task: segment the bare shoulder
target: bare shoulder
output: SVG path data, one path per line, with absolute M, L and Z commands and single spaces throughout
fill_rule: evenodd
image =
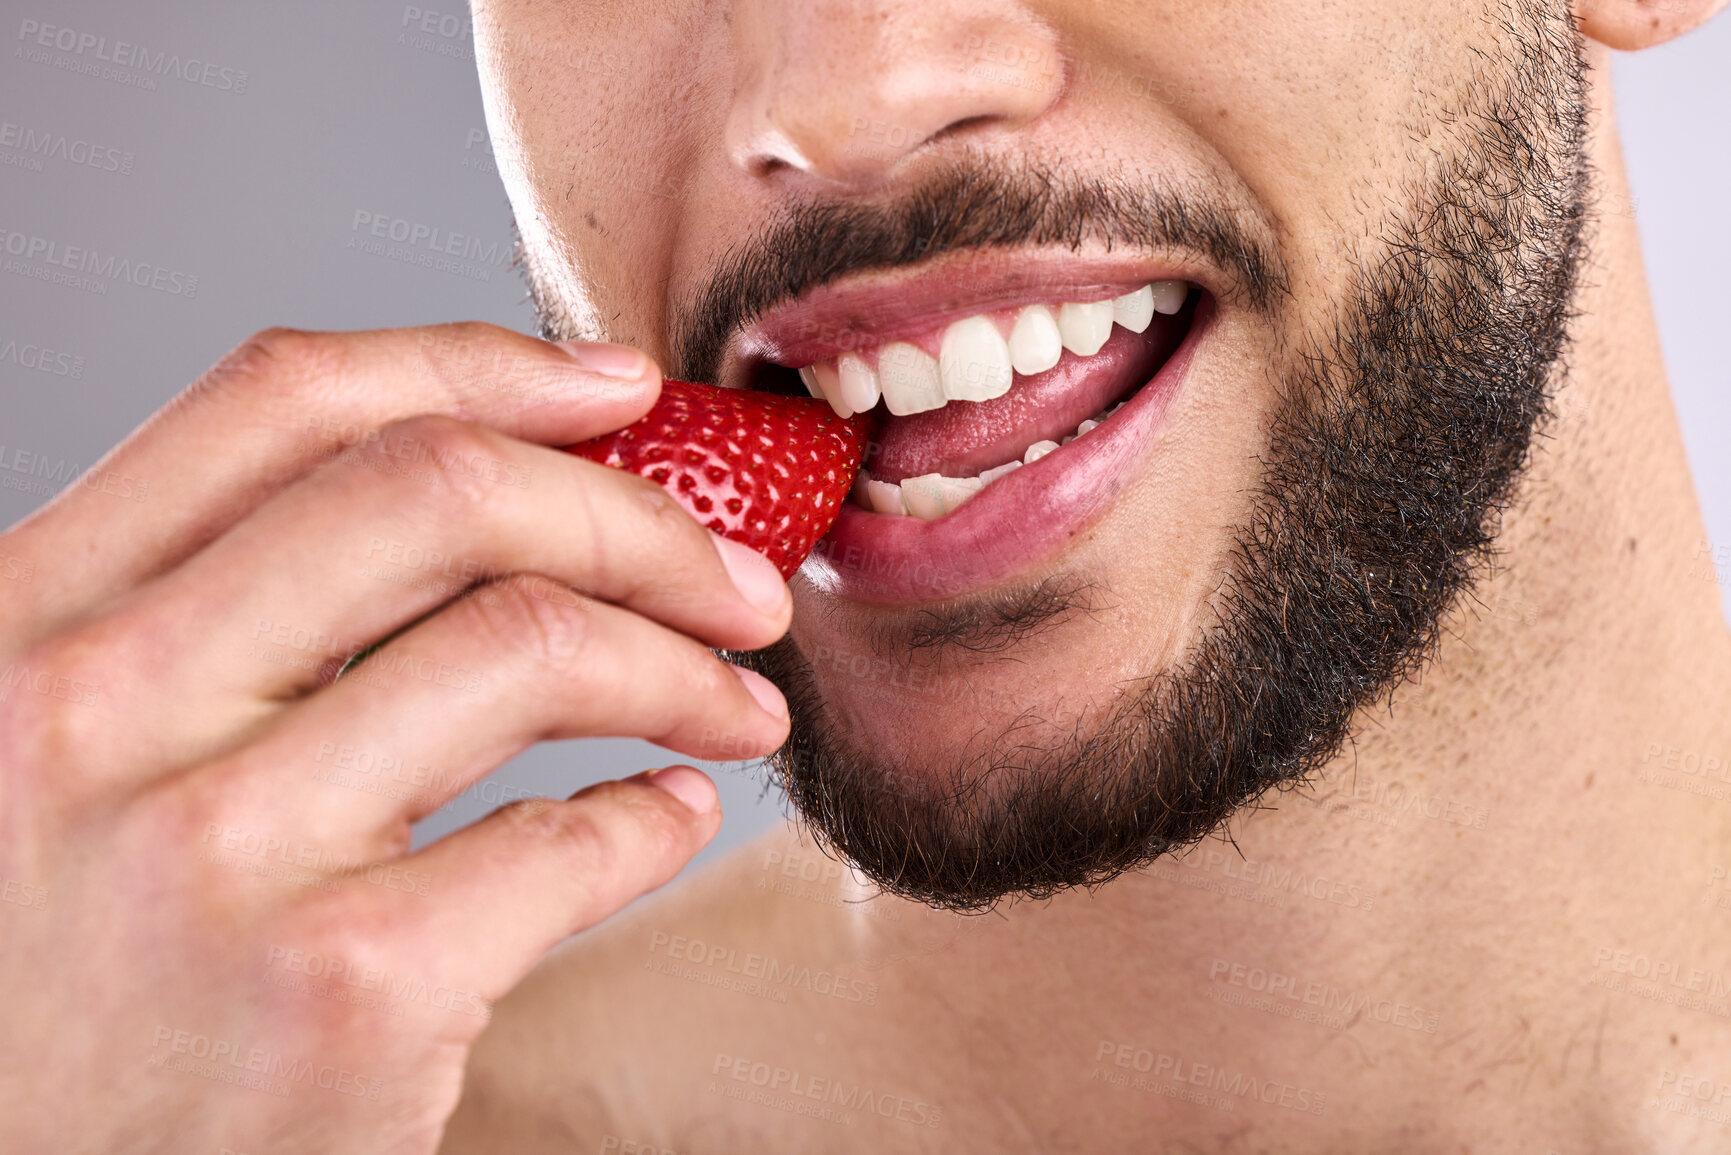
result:
M 826 1039 L 871 1048 L 860 1029 L 886 1030 L 879 1006 L 887 964 L 904 951 L 901 932 L 925 912 L 863 888 L 844 867 L 780 824 L 714 865 L 641 900 L 612 920 L 567 942 L 500 1003 L 468 1066 L 462 1101 L 448 1128 L 443 1150 L 450 1155 L 506 1150 L 515 1152 L 732 1150 L 763 1143 L 777 1128 L 776 1112 L 738 1111 L 732 1074 L 737 1065 L 772 1061 L 792 1038 L 821 1049 Z

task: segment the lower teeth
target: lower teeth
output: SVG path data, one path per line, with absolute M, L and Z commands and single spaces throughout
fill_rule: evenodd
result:
M 912 516 L 924 520 L 936 519 L 953 512 L 992 482 L 1059 449 L 1060 442 L 1042 440 L 1029 445 L 1020 460 L 1013 460 L 984 471 L 975 477 L 957 478 L 934 473 L 906 478 L 899 484 L 872 479 L 865 470 L 860 472 L 853 491 L 854 502 L 879 514 Z M 1076 431 L 1062 439 L 1065 445 L 1092 431 L 1122 407 L 1121 403 L 1080 423 Z

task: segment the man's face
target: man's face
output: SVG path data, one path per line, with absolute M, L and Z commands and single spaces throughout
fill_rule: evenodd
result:
M 1203 834 L 1264 790 L 1299 778 L 1336 750 L 1353 715 L 1422 657 L 1439 616 L 1470 579 L 1521 463 L 1560 349 L 1577 252 L 1582 188 L 1578 54 L 1566 11 L 1535 3 L 1436 6 L 1390 1 L 1337 6 L 951 0 L 558 6 L 479 0 L 475 21 L 490 122 L 546 327 L 556 336 L 617 340 L 649 349 L 674 375 L 758 388 L 800 388 L 792 370 L 852 353 L 889 375 L 901 341 L 940 355 L 949 326 L 980 316 L 1010 337 L 1025 308 L 1102 301 L 1159 282 L 1185 282 L 1184 307 L 1041 374 L 1018 374 L 1003 397 L 896 417 L 877 409 L 873 477 L 972 476 L 1123 401 L 1106 423 L 931 520 L 850 509 L 797 581 L 790 639 L 756 659 L 788 692 L 796 729 L 779 769 L 794 801 L 821 834 L 890 889 L 959 907 L 1101 879 Z

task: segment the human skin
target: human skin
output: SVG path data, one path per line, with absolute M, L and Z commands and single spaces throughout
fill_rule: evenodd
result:
M 1233 821 L 1232 838 L 1097 889 L 971 921 L 869 896 L 792 831 L 770 833 L 723 865 L 571 944 L 507 999 L 475 1054 L 447 1150 L 1031 1150 L 1682 1150 L 1711 1147 L 1721 1124 L 1665 1110 L 1730 1077 L 1724 889 L 1731 816 L 1676 785 L 1730 751 L 1731 652 L 1658 351 L 1614 125 L 1605 46 L 1640 48 L 1691 28 L 1717 5 L 1588 4 L 1576 8 L 1589 45 L 1589 145 L 1596 197 L 1566 379 L 1500 538 L 1496 572 L 1448 616 L 1434 660 L 1361 717 L 1353 745 L 1311 785 Z M 1197 625 L 1245 501 L 1273 394 L 1266 365 L 1324 317 L 1412 184 L 1492 27 L 1482 7 L 1370 4 L 1331 8 L 967 4 L 675 7 L 652 19 L 623 4 L 566 12 L 498 0 L 476 5 L 478 46 L 495 145 L 553 326 L 676 354 L 680 316 L 716 261 L 790 199 L 888 193 L 962 147 L 1218 179 L 1274 230 L 1293 293 L 1280 330 L 1228 305 L 1155 455 L 1062 565 L 1110 577 L 1111 609 L 1055 626 L 1007 659 L 961 666 L 979 700 L 1044 706 L 1090 702 L 1119 680 L 1172 665 Z M 943 763 L 998 718 L 927 695 L 890 693 L 820 663 L 824 698 L 901 761 Z M 893 614 L 796 581 L 793 639 L 804 653 L 862 653 Z M 1066 62 L 1069 83 L 974 84 L 983 43 L 1010 59 Z M 1305 1089 L 1318 1114 L 1235 1098 L 1209 1072 Z M 799 970 L 865 982 L 870 1002 L 801 986 Z M 859 1108 L 859 1088 L 887 1095 L 935 1128 Z M 1249 1004 L 1270 971 L 1315 996 Z M 799 1114 L 841 1088 L 847 1125 Z M 1192 1078 L 1232 1107 L 1171 1097 Z M 1655 958 L 1680 972 L 1652 983 Z M 860 124 L 906 127 L 889 139 Z
M 720 820 L 713 783 L 690 766 L 511 805 L 457 835 L 410 855 L 410 823 L 445 804 L 518 750 L 548 737 L 632 733 L 697 756 L 717 729 L 774 745 L 786 731 L 785 704 L 755 675 L 736 676 L 703 645 L 761 646 L 786 630 L 788 592 L 768 560 L 704 531 L 655 485 L 552 449 L 617 427 L 648 410 L 661 381 L 642 353 L 612 346 L 560 348 L 489 325 L 352 334 L 261 333 L 244 343 L 57 500 L 0 538 L 7 553 L 34 566 L 0 606 L 7 687 L 0 700 L 4 779 L 4 983 L 0 1147 L 8 1151 L 427 1151 L 435 1147 L 489 1006 L 553 944 L 670 878 L 714 833 Z M 380 544 L 453 560 L 411 588 L 379 577 Z M 148 482 L 141 509 L 117 514 L 110 478 Z M 395 633 L 378 654 L 331 682 L 349 654 Z
M 536 738 L 629 731 L 701 756 L 705 729 L 773 746 L 786 724 L 698 645 L 761 646 L 787 626 L 789 605 L 753 611 L 726 581 L 750 562 L 722 554 L 650 490 L 541 449 L 620 425 L 648 407 L 652 389 L 603 388 L 545 345 L 484 328 L 339 337 L 264 333 L 98 468 L 153 481 L 148 517 L 116 515 L 98 488 L 74 491 L 3 539 L 38 575 L 0 608 L 7 660 L 53 676 L 4 702 L 6 873 L 45 901 L 5 905 L 8 1051 L 0 1146 L 18 1150 L 430 1151 L 469 1074 L 450 1150 L 1028 1150 L 1564 1150 L 1711 1149 L 1719 1125 L 1643 1106 L 1690 1079 L 1727 1077 L 1725 1019 L 1606 987 L 1633 967 L 1616 952 L 1677 963 L 1679 984 L 1724 982 L 1728 923 L 1712 869 L 1731 860 L 1731 830 L 1714 805 L 1639 776 L 1726 750 L 1731 660 L 1652 328 L 1632 221 L 1609 212 L 1596 224 L 1559 423 L 1505 525 L 1501 571 L 1451 618 L 1442 651 L 1311 790 L 1233 824 L 1243 859 L 1326 883 L 1295 894 L 1215 843 L 1199 859 L 972 921 L 860 896 L 785 832 L 579 942 L 505 999 L 471 1062 L 476 1002 L 502 996 L 549 945 L 669 877 L 715 829 L 710 792 L 688 773 L 667 778 L 696 809 L 640 782 L 606 785 L 568 804 L 526 805 L 402 862 L 410 820 Z M 1176 140 L 1275 209 L 1302 324 L 1339 284 L 1341 239 L 1364 236 L 1411 155 L 1403 131 L 1413 68 L 1442 89 L 1482 27 L 1471 9 L 1257 12 L 968 7 L 964 35 L 1046 37 L 1109 74 L 1150 76 L 1172 100 L 1002 85 L 895 107 L 896 90 L 862 93 L 876 51 L 917 76 L 957 76 L 923 56 L 957 10 L 884 8 L 876 36 L 835 34 L 861 12 L 799 6 L 720 9 L 477 9 L 483 34 L 525 49 L 487 66 L 491 117 L 519 215 L 579 333 L 670 355 L 676 301 L 799 170 L 730 170 L 775 116 L 845 190 L 891 158 L 844 147 L 862 107 L 888 123 L 955 124 L 981 98 L 1008 133 L 1046 134 L 1080 156 Z M 1276 335 L 1241 316 L 1224 324 L 1180 454 L 1149 471 L 1074 557 L 1114 565 L 1122 617 L 1042 654 L 1040 686 L 1088 693 L 1108 656 L 1134 670 L 1164 660 L 1197 608 L 1249 473 Z M 431 608 L 377 582 L 334 580 L 381 534 L 549 579 L 458 602 L 397 647 L 483 676 L 482 694 L 414 676 L 344 681 L 255 652 L 285 623 L 291 660 L 297 630 L 371 641 Z M 758 1065 L 889 1094 L 892 1112 L 841 1126 L 730 1098 Z M 1223 1002 L 1241 965 L 1374 997 L 1349 1026 L 1310 1023 Z M 410 801 L 309 782 L 323 743 L 363 745 L 453 772 Z M 334 1076 L 278 1098 L 151 1062 L 197 1058 L 198 1038 Z M 290 991 L 316 954 L 463 995 L 359 1006 Z M 1231 1112 L 1171 1097 L 1175 1060 L 1325 1095 L 1321 1115 L 1236 1098 Z M 780 1001 L 716 988 L 729 957 L 691 963 L 677 936 L 833 976 Z M 1687 29 L 1704 7 L 1586 6 L 1586 31 L 1626 48 Z M 531 470 L 521 494 L 436 468 L 430 485 L 393 467 L 406 460 L 486 459 Z M 1596 52 L 1593 156 L 1605 205 L 1628 204 Z M 929 710 L 882 724 L 889 741 L 951 743 L 972 721 Z M 812 588 L 795 589 L 795 639 L 823 645 L 825 624 Z M 1122 524 L 1164 488 L 1164 537 L 1129 539 Z M 1390 62 L 1412 29 L 1423 19 L 1429 56 Z M 340 429 L 387 431 L 334 463 Z M 1391 802 L 1391 784 L 1445 805 L 1433 816 Z M 632 68 L 566 68 L 600 44 Z M 978 685 L 1026 693 L 1013 671 L 993 670 Z M 593 511 L 593 534 L 573 534 L 572 508 Z M 680 193 L 646 214 L 643 188 Z M 594 600 L 536 596 L 567 582 Z M 53 691 L 96 687 L 93 707 Z M 1153 1093 L 1093 1077 L 1149 1078 Z M 679 574 L 639 589 L 625 574 Z

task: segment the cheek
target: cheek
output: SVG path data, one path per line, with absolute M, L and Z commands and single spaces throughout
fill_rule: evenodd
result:
M 657 6 L 607 2 L 549 7 L 515 0 L 476 0 L 474 11 L 481 78 L 495 154 L 525 245 L 569 312 L 589 319 L 601 336 L 641 346 L 656 356 L 662 295 L 693 185 L 688 158 L 707 128 L 701 107 L 723 61 L 690 51 L 690 30 Z

